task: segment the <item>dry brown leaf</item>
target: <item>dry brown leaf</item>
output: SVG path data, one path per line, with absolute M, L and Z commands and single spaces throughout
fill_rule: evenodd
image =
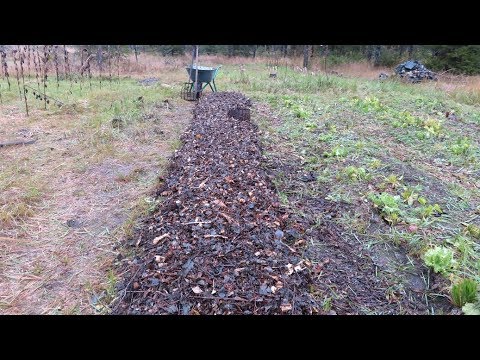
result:
M 287 269 L 287 275 L 289 275 L 293 274 L 294 271 L 293 266 L 292 264 L 288 264 L 286 265 Z
M 220 215 L 223 217 L 230 223 L 234 222 L 233 218 L 228 215 L 224 213 L 220 212 Z
M 294 243 L 294 246 L 298 246 L 303 245 L 307 242 L 306 241 L 302 239 L 299 240 Z
M 221 200 L 217 199 L 216 198 L 213 202 L 213 203 L 222 207 L 227 207 Z
M 199 184 L 198 188 L 203 188 L 208 180 L 210 178 L 208 178 L 206 179 Z
M 158 244 L 161 240 L 165 239 L 165 238 L 170 236 L 169 233 L 165 233 L 167 234 L 164 234 L 153 239 L 153 245 L 154 245 Z
M 245 267 L 241 267 L 243 268 L 238 268 L 234 269 L 234 273 L 237 277 L 241 271 L 245 270 Z
M 195 294 L 199 294 L 203 293 L 203 290 L 198 286 L 196 286 L 192 288 L 192 290 Z
M 301 271 L 305 269 L 306 268 L 301 266 L 303 265 L 303 260 L 299 262 L 294 268 L 295 271 L 297 272 Z
M 292 305 L 288 303 L 286 304 L 282 304 L 280 307 L 281 311 L 283 312 L 287 312 L 292 310 Z

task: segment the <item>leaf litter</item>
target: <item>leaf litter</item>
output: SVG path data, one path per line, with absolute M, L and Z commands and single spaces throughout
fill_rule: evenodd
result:
M 239 120 L 228 116 L 230 109 L 252 107 L 251 101 L 242 94 L 234 92 L 217 92 L 202 97 L 193 111 L 192 123 L 182 137 L 183 146 L 172 157 L 167 174 L 157 192 L 157 198 L 163 198 L 155 212 L 143 221 L 142 228 L 137 234 L 142 253 L 128 263 L 122 296 L 111 312 L 121 314 L 313 314 L 321 311 L 313 296 L 312 264 L 301 256 L 306 244 L 298 239 L 289 243 L 284 234 L 294 233 L 301 237 L 303 225 L 295 220 L 282 208 L 271 180 L 262 166 L 262 157 L 257 126 L 248 119 Z

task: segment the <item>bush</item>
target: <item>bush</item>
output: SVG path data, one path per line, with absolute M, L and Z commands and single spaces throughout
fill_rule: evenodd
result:
M 480 73 L 480 46 L 476 45 L 461 46 L 441 45 L 439 46 L 431 46 L 432 54 L 427 60 L 425 65 L 433 70 L 452 70 L 453 73 L 460 73 L 470 75 Z

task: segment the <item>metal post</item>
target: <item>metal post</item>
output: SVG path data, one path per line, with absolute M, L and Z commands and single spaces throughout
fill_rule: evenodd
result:
M 198 50 L 199 46 L 197 45 L 195 45 L 195 70 L 196 68 L 195 75 L 195 85 L 194 85 L 196 96 L 197 98 L 197 94 L 198 88 L 197 89 L 198 76 Z

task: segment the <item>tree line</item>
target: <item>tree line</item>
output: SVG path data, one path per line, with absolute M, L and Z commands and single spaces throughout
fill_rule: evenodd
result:
M 393 67 L 406 60 L 418 60 L 422 62 L 429 68 L 436 71 L 449 71 L 453 73 L 480 74 L 480 45 L 474 45 L 200 45 L 200 54 L 219 54 L 232 57 L 236 56 L 253 57 L 259 56 L 284 57 L 303 57 L 303 66 L 308 67 L 310 63 L 309 59 L 316 57 L 325 57 L 331 65 L 356 61 L 368 61 L 374 66 L 382 66 Z M 151 45 L 142 47 L 137 51 L 154 52 L 172 56 L 181 55 L 191 52 L 191 46 L 187 45 Z
M 375 66 L 382 66 L 393 67 L 406 60 L 419 60 L 432 70 L 437 71 L 446 71 L 471 75 L 480 73 L 480 45 L 474 45 L 216 45 L 209 44 L 200 46 L 200 54 L 221 55 L 232 57 L 238 56 L 249 57 L 265 56 L 277 59 L 292 57 L 303 57 L 303 67 L 309 67 L 313 58 L 323 57 L 327 64 L 332 65 L 357 61 L 366 61 Z M 193 45 L 125 45 L 119 46 L 115 45 L 116 50 L 125 53 L 133 53 L 137 59 L 141 53 L 152 53 L 167 56 L 177 56 L 191 53 Z M 100 58 L 105 45 L 79 45 L 78 47 L 88 48 L 92 53 L 96 51 Z

